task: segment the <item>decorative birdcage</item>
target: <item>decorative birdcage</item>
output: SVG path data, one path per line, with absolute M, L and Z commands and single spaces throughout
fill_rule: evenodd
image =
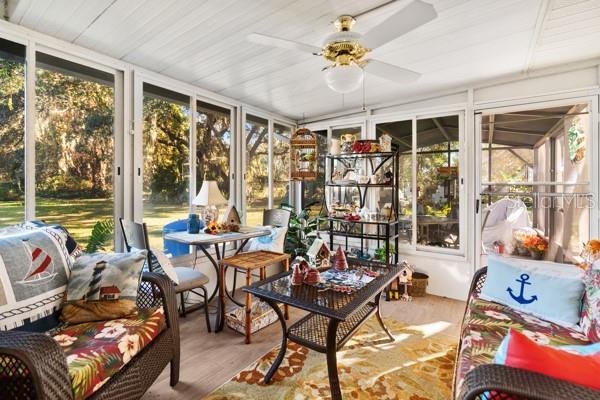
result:
M 318 158 L 317 139 L 315 134 L 308 129 L 304 128 L 300 128 L 293 133 L 290 143 L 290 180 L 297 181 L 308 181 L 317 179 L 318 167 Z

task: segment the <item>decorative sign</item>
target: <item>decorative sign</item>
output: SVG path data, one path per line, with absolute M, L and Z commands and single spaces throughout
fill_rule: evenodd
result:
M 458 177 L 458 167 L 438 167 L 438 172 L 439 176 L 444 177 Z

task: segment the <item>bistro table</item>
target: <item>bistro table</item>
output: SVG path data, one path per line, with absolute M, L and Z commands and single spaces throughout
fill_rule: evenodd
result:
M 284 272 L 245 287 L 243 291 L 250 293 L 267 302 L 277 313 L 282 329 L 282 341 L 280 350 L 274 362 L 265 376 L 264 381 L 267 385 L 281 363 L 286 352 L 288 339 L 299 344 L 326 355 L 331 395 L 334 400 L 342 399 L 337 368 L 336 354 L 366 321 L 375 314 L 380 325 L 391 341 L 395 340 L 383 322 L 380 312 L 381 294 L 392 281 L 399 276 L 401 269 L 398 265 L 385 266 L 381 264 L 353 261 L 354 269 L 359 264 L 378 272 L 378 276 L 361 289 L 349 294 L 336 292 L 331 290 L 320 291 L 315 287 L 306 284 L 295 286 L 290 283 L 291 272 Z M 310 312 L 288 328 L 278 302 Z
M 225 257 L 226 243 L 242 241 L 241 245 L 239 245 L 235 254 L 239 253 L 250 239 L 263 236 L 267 236 L 271 233 L 269 229 L 264 228 L 241 226 L 238 232 L 233 232 L 214 234 L 199 233 L 197 234 L 191 234 L 187 232 L 175 232 L 164 235 L 165 239 L 189 245 L 194 246 L 194 256 L 193 267 L 196 267 L 198 256 L 198 249 L 200 249 L 211 263 L 215 270 L 217 278 L 217 283 L 207 302 L 210 302 L 218 292 L 221 286 L 220 282 L 219 263 L 221 259 Z M 216 332 L 222 331 L 225 317 L 225 307 L 219 300 L 217 310 Z M 216 260 L 208 251 L 211 245 L 215 247 Z M 225 292 L 231 299 L 226 289 Z M 225 287 L 225 281 L 222 286 Z

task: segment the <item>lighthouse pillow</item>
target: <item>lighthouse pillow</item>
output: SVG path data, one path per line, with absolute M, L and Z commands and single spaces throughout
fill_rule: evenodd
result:
M 66 322 L 75 323 L 109 320 L 130 316 L 136 313 L 137 309 L 136 304 L 138 289 L 147 252 L 143 250 L 129 253 L 103 253 L 83 254 L 77 259 L 72 268 L 67 288 L 66 300 L 62 310 L 61 319 Z
M 574 329 L 580 329 L 578 325 L 580 317 L 584 287 L 583 278 L 583 271 L 575 265 L 495 256 L 489 256 L 488 261 L 488 268 L 486 280 L 480 296 L 483 299 L 507 305 L 514 309 L 523 311 L 559 325 Z

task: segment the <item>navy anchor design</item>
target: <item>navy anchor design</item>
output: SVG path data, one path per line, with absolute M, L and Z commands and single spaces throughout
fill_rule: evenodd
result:
M 530 277 L 528 274 L 524 273 L 520 275 L 520 279 L 516 279 L 516 282 L 519 282 L 521 284 L 519 296 L 515 296 L 511 287 L 507 287 L 507 291 L 512 298 L 516 301 L 521 304 L 529 304 L 539 299 L 535 294 L 528 299 L 524 298 L 524 293 L 525 285 L 531 285 L 529 281 Z

